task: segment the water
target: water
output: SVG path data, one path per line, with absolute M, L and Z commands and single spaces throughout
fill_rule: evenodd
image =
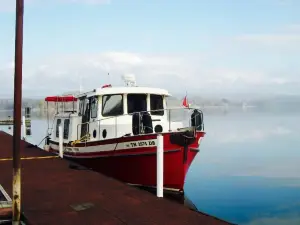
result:
M 201 211 L 238 224 L 273 224 L 300 224 L 300 166 L 299 135 L 300 129 L 298 124 L 300 116 L 292 113 L 287 114 L 249 112 L 245 113 L 235 113 L 224 115 L 205 116 L 205 126 L 207 134 L 201 145 L 200 153 L 193 163 L 187 176 L 185 189 L 188 196 Z
M 300 156 L 298 149 L 300 145 L 299 135 L 300 131 L 299 121 L 300 117 L 297 113 L 269 112 L 232 112 L 225 114 L 220 113 L 210 114 L 205 113 L 205 129 L 207 133 L 201 145 L 200 152 L 191 166 L 186 179 L 185 191 L 187 196 L 196 206 L 200 211 L 237 224 L 252 225 L 258 224 L 283 225 L 287 224 L 291 225 L 300 223 L 300 166 L 299 162 Z M 47 122 L 43 119 L 34 118 L 32 122 L 32 136 L 27 140 L 34 144 L 38 144 L 45 137 Z M 6 127 L 1 128 L 8 132 L 13 132 Z

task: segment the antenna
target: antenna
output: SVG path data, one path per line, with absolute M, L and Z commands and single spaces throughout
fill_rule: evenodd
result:
M 82 77 L 83 76 L 79 75 L 79 93 L 82 93 L 83 92 L 82 83 Z
M 109 71 L 108 73 L 108 79 L 110 85 L 111 83 L 111 81 Z

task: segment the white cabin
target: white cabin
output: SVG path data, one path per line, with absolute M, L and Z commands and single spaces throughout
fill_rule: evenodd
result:
M 64 143 L 81 139 L 87 134 L 89 134 L 89 141 L 97 141 L 120 137 L 127 135 L 133 135 L 132 121 L 133 119 L 132 114 L 138 112 L 149 112 L 152 120 L 153 128 L 153 132 L 168 132 L 175 129 L 184 127 L 182 122 L 170 122 L 170 111 L 167 110 L 166 99 L 170 94 L 164 89 L 144 87 L 129 86 L 121 87 L 113 87 L 106 85 L 101 88 L 94 89 L 93 91 L 82 93 L 76 96 L 77 102 L 76 110 L 70 111 L 64 111 L 55 115 L 53 125 L 51 140 L 59 142 L 59 125 L 62 125 Z

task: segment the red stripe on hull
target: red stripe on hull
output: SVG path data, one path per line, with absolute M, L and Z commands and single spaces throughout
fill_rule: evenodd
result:
M 122 150 L 101 152 L 79 153 L 75 153 L 73 157 L 71 153 L 65 153 L 63 156 L 86 167 L 127 183 L 136 184 L 146 186 L 156 186 L 156 147 L 148 147 L 146 148 L 139 148 Z M 185 177 L 191 164 L 198 152 L 199 143 L 198 142 L 199 138 L 204 137 L 204 132 L 196 132 L 196 138 L 188 147 L 185 152 L 184 147 L 170 142 L 170 134 L 168 133 L 164 134 L 164 188 L 171 188 L 183 190 Z M 138 135 L 134 141 L 139 140 L 147 140 L 146 135 L 141 139 Z M 149 139 L 153 139 L 153 135 L 149 135 Z M 84 156 L 88 156 L 90 158 L 84 158 Z

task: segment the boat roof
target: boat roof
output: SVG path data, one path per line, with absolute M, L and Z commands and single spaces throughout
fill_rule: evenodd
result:
M 94 89 L 94 90 L 89 92 L 83 93 L 76 95 L 77 99 L 78 98 L 85 96 L 89 97 L 91 96 L 100 95 L 100 96 L 104 95 L 119 94 L 154 94 L 166 96 L 171 96 L 169 92 L 167 90 L 158 88 L 146 87 L 133 86 L 117 87 L 112 87 L 108 85 L 105 85 L 101 88 Z

